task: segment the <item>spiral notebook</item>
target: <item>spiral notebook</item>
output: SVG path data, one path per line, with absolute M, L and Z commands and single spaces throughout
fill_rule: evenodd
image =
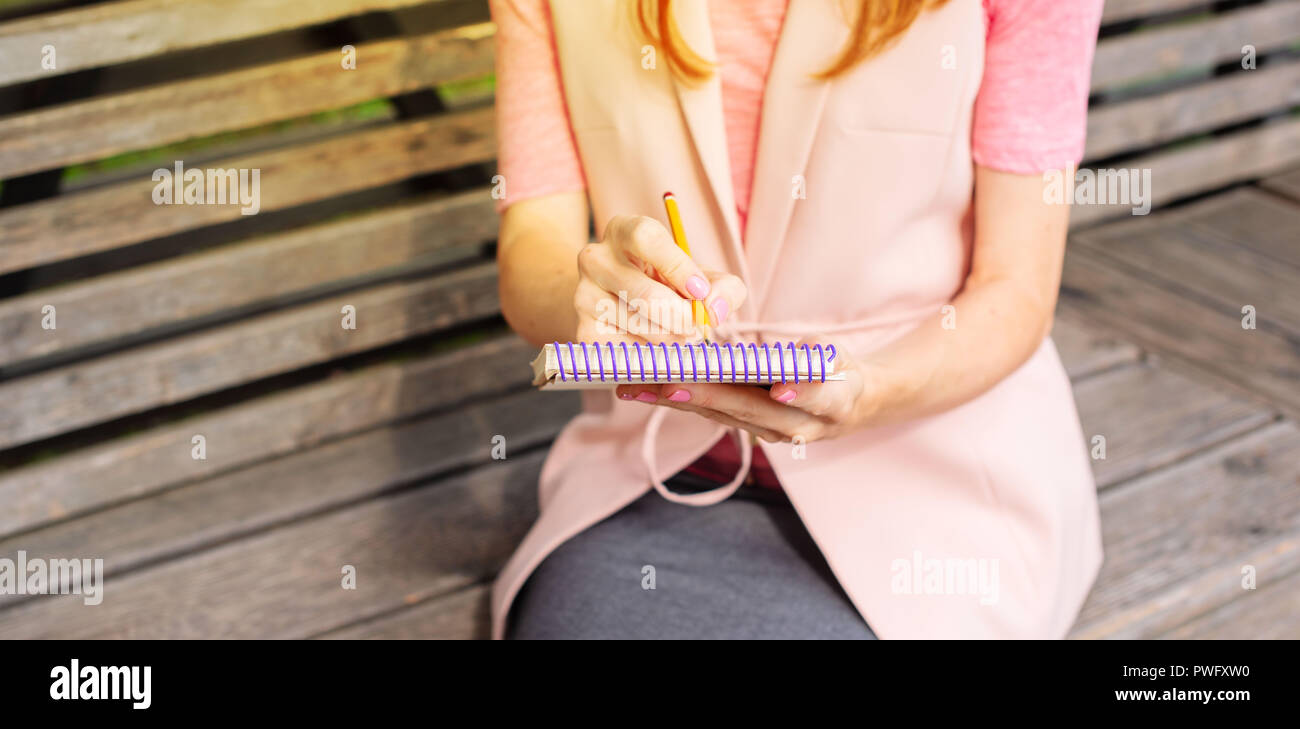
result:
M 760 344 L 719 343 L 665 344 L 594 342 L 565 343 L 555 342 L 544 346 L 532 363 L 534 374 L 533 384 L 544 390 L 558 390 L 613 387 L 619 384 L 651 383 L 656 384 L 702 382 L 765 385 L 789 382 L 821 382 L 843 380 L 845 375 L 834 373 L 835 346 L 831 345 L 797 345 L 793 342 Z

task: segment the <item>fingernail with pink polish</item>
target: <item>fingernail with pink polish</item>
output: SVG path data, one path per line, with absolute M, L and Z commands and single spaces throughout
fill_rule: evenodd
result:
M 653 403 L 657 402 L 658 399 L 656 395 L 648 391 L 644 391 L 637 395 L 635 399 L 642 402 Z
M 688 402 L 691 398 L 690 393 L 685 390 L 676 390 L 668 396 L 668 400 L 675 402 Z
M 703 299 L 707 297 L 711 289 L 709 282 L 703 277 L 699 275 L 693 275 L 686 280 L 686 288 L 689 294 L 696 299 Z
M 777 401 L 783 403 L 788 403 L 794 399 L 795 399 L 796 395 L 795 391 L 791 390 L 787 390 L 781 394 L 776 398 Z
M 718 325 L 724 323 L 729 313 L 729 304 L 725 299 L 719 298 L 712 304 L 713 313 Z

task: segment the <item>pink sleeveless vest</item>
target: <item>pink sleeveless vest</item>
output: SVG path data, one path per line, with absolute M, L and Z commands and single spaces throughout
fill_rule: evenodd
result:
M 663 217 L 660 195 L 673 189 L 690 227 L 692 252 L 705 269 L 728 269 L 747 280 L 751 296 L 721 333 L 757 342 L 819 334 L 861 358 L 916 326 L 941 326 L 941 309 L 963 285 L 972 243 L 971 116 L 982 73 L 986 21 L 980 0 L 955 0 L 922 15 L 890 49 L 828 82 L 811 78 L 845 42 L 849 27 L 835 0 L 791 0 L 767 83 L 745 248 L 740 246 L 717 78 L 696 88 L 678 82 L 637 33 L 629 3 L 617 0 L 550 2 L 565 94 L 598 229 L 616 213 Z M 880 637 L 1061 638 L 1067 633 L 1098 571 L 1102 558 L 1095 488 L 1068 378 L 1049 339 L 1026 364 L 983 396 L 943 414 L 793 449 L 791 445 L 741 442 L 745 468 L 753 447 L 763 447 L 794 506 L 852 601 Z M 541 515 L 498 577 L 492 599 L 494 637 L 502 636 L 510 604 L 531 571 L 562 542 L 633 501 L 703 454 L 727 429 L 691 414 L 619 401 L 609 393 L 584 394 L 584 411 L 562 431 L 545 463 L 539 488 Z M 706 0 L 677 0 L 673 6 L 686 41 L 707 58 L 713 55 Z M 703 506 L 728 496 L 743 473 L 726 489 L 676 500 Z

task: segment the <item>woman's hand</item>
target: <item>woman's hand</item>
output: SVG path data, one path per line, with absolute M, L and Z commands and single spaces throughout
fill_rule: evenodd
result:
M 578 253 L 577 262 L 579 277 L 573 300 L 578 319 L 576 341 L 683 342 L 699 339 L 700 335 L 692 320 L 692 300 L 704 300 L 715 326 L 724 322 L 746 299 L 747 290 L 742 280 L 732 274 L 703 271 L 676 245 L 667 229 L 655 219 L 641 216 L 616 216 L 606 223 L 602 241 L 585 245 Z
M 769 392 L 755 386 L 703 384 L 619 387 L 620 397 L 688 410 L 730 426 L 740 427 L 767 440 L 790 440 L 797 437 L 805 442 L 839 436 L 853 430 L 902 422 L 947 411 L 985 393 L 1029 360 L 1040 348 L 1052 324 L 1068 226 L 1069 207 L 1043 202 L 1040 176 L 1005 173 L 976 166 L 975 240 L 970 271 L 959 293 L 908 332 L 871 353 L 869 364 L 855 362 L 840 348 L 835 369 L 847 376 L 842 382 L 774 385 Z
M 810 442 L 839 436 L 865 426 L 872 416 L 874 398 L 868 397 L 870 379 L 866 369 L 842 351 L 837 353 L 835 373 L 845 375 L 845 380 L 775 384 L 769 390 L 754 385 L 690 383 L 658 385 L 624 385 L 616 389 L 621 399 L 660 405 L 695 413 L 725 425 L 743 429 L 769 442 Z M 809 339 L 808 344 L 818 343 Z

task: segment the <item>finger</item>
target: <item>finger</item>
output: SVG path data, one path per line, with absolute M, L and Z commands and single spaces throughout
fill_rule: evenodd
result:
M 579 312 L 608 324 L 613 330 L 624 330 L 651 340 L 686 341 L 699 335 L 692 321 L 690 304 L 666 286 L 653 280 L 631 265 L 613 260 L 613 255 L 597 246 L 587 246 L 579 256 L 580 281 L 575 293 L 574 303 Z
M 670 403 L 717 411 L 735 420 L 788 436 L 800 435 L 810 440 L 819 432 L 822 425 L 819 419 L 798 409 L 788 407 L 769 398 L 765 389 L 756 387 L 719 384 L 690 384 L 661 385 L 661 397 Z
M 844 374 L 846 379 L 826 382 L 812 381 L 779 383 L 772 386 L 768 393 L 770 400 L 803 411 L 810 415 L 833 420 L 843 420 L 849 416 L 860 399 L 864 388 L 864 371 L 855 358 L 838 349 L 833 363 L 835 374 Z M 810 347 L 818 342 L 806 340 L 796 345 L 796 350 L 800 349 L 806 342 Z
M 706 306 L 710 314 L 712 326 L 720 326 L 743 304 L 747 297 L 747 287 L 741 278 L 725 272 L 710 271 L 706 273 L 711 283 L 711 291 L 706 301 Z
M 790 438 L 778 432 L 754 423 L 743 422 L 719 411 L 693 405 L 688 402 L 672 399 L 672 392 L 667 396 L 663 396 L 661 386 L 655 385 L 618 386 L 617 392 L 620 399 L 661 405 L 687 412 L 691 412 L 724 425 L 741 429 L 767 441 L 775 443 L 790 440 Z
M 635 262 L 649 265 L 674 289 L 685 298 L 703 300 L 709 296 L 711 285 L 709 280 L 689 256 L 677 246 L 670 232 L 657 220 L 643 216 L 621 216 L 611 220 L 606 229 L 606 238 L 632 257 Z

